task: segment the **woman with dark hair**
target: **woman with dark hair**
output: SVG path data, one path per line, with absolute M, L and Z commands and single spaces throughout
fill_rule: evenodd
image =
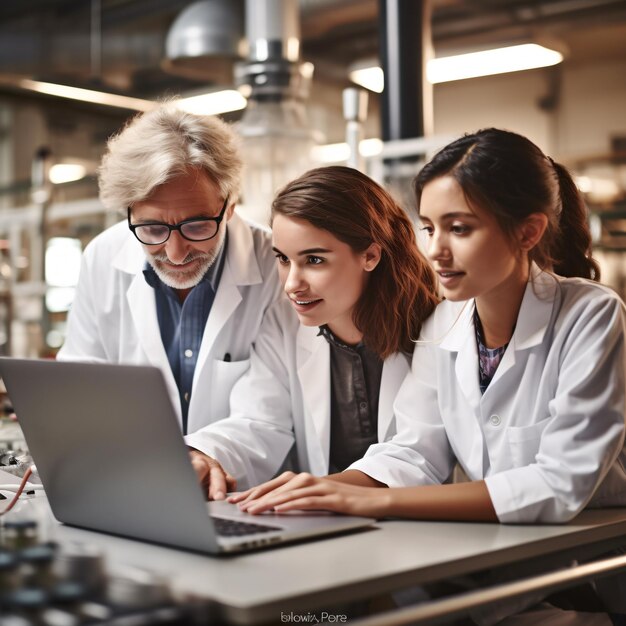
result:
M 445 297 L 423 328 L 414 352 L 412 369 L 393 404 L 398 434 L 390 441 L 374 445 L 340 477 L 344 484 L 303 474 L 268 484 L 246 493 L 240 507 L 254 514 L 265 510 L 326 509 L 359 515 L 517 523 L 566 523 L 585 507 L 626 506 L 626 482 L 624 445 L 626 312 L 617 294 L 597 283 L 600 271 L 591 256 L 585 205 L 569 173 L 526 138 L 508 131 L 488 129 L 460 138 L 441 150 L 416 178 L 415 189 L 422 226 L 429 239 L 428 253 Z M 457 460 L 469 478 L 467 483 L 445 484 Z
M 418 249 L 413 224 L 389 194 L 368 177 L 348 167 L 326 167 L 312 170 L 287 185 L 277 194 L 272 207 L 273 244 L 286 297 L 268 311 L 254 346 L 249 372 L 231 392 L 231 416 L 187 437 L 196 471 L 212 499 L 220 499 L 236 485 L 251 486 L 274 477 L 295 443 L 297 468 L 318 475 L 340 472 L 364 455 L 369 445 L 389 439 L 395 432 L 392 402 L 410 366 L 410 357 L 422 324 L 437 304 L 434 274 Z

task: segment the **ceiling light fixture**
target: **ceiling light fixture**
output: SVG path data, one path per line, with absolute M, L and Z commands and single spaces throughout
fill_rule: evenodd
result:
M 348 160 L 350 153 L 350 149 L 347 143 L 343 142 L 341 143 L 329 144 L 314 146 L 312 150 L 312 158 L 319 163 L 335 163 L 344 162 Z M 359 144 L 359 151 L 362 156 L 367 157 L 375 156 L 381 153 L 383 145 L 381 140 L 377 138 L 363 139 Z
M 563 55 L 559 52 L 537 44 L 522 44 L 505 47 L 431 59 L 427 65 L 427 78 L 432 84 L 451 81 L 539 68 L 555 65 L 563 61 Z M 353 69 L 350 73 L 350 80 L 372 91 L 382 93 L 384 86 L 384 75 L 382 69 L 377 66 L 366 67 L 362 66 Z
M 43 94 L 102 105 L 145 112 L 153 109 L 159 105 L 157 101 L 137 98 L 93 90 L 23 78 L 12 79 L 12 80 L 0 79 L 0 83 Z M 215 115 L 240 110 L 246 107 L 247 102 L 244 96 L 234 89 L 227 89 L 213 92 L 198 94 L 189 97 L 181 98 L 177 101 L 177 106 L 183 110 L 194 113 L 208 115 Z
M 53 184 L 60 184 L 80 180 L 87 175 L 87 169 L 84 165 L 77 163 L 58 163 L 50 166 L 49 179 Z
M 53 96 L 98 104 L 102 105 L 141 111 L 148 111 L 155 107 L 155 103 L 151 101 L 137 98 L 93 90 L 27 79 L 19 79 L 16 84 L 20 88 L 35 92 Z
M 229 89 L 210 93 L 206 93 L 184 98 L 178 102 L 178 107 L 186 112 L 198 114 L 211 115 L 240 110 L 245 108 L 247 104 L 247 99 L 238 91 L 233 89 Z

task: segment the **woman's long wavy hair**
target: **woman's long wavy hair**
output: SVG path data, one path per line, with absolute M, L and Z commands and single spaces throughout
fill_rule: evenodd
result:
M 417 247 L 414 228 L 404 211 L 384 189 L 367 176 L 352 168 L 337 166 L 331 166 L 311 170 L 288 184 L 277 194 L 272 205 L 272 218 L 277 215 L 305 220 L 317 228 L 328 231 L 339 240 L 349 245 L 355 253 L 362 253 L 373 243 L 379 244 L 382 252 L 380 261 L 370 275 L 363 293 L 354 309 L 354 323 L 363 334 L 364 343 L 383 359 L 396 352 L 411 353 L 423 322 L 432 312 L 438 301 L 434 274 Z
M 562 276 L 600 279 L 600 268 L 591 255 L 591 236 L 587 220 L 587 207 L 571 176 L 565 167 L 549 158 L 529 139 L 510 131 L 488 128 L 460 138 L 441 149 L 419 173 L 413 183 L 419 208 L 423 188 L 428 182 L 443 176 L 452 176 L 459 184 L 469 205 L 481 207 L 494 215 L 503 231 L 512 241 L 516 227 L 533 213 L 544 213 L 548 219 L 548 226 L 539 244 L 528 254 L 542 269 L 551 270 Z

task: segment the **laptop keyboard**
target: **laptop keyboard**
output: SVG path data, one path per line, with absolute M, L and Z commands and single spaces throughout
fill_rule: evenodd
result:
M 255 534 L 280 531 L 284 528 L 268 525 L 266 524 L 262 525 L 222 518 L 211 515 L 217 535 L 223 537 L 237 537 Z

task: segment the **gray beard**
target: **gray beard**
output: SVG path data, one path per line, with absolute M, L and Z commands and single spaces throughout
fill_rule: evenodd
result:
M 218 245 L 210 253 L 191 253 L 186 257 L 181 265 L 196 259 L 201 259 L 201 261 L 195 269 L 184 272 L 171 273 L 161 264 L 165 262 L 169 262 L 166 254 L 152 255 L 146 253 L 147 261 L 154 270 L 160 280 L 166 285 L 174 289 L 181 290 L 191 289 L 197 285 L 202 279 L 206 273 L 213 265 L 223 247 L 225 236 L 222 234 Z

